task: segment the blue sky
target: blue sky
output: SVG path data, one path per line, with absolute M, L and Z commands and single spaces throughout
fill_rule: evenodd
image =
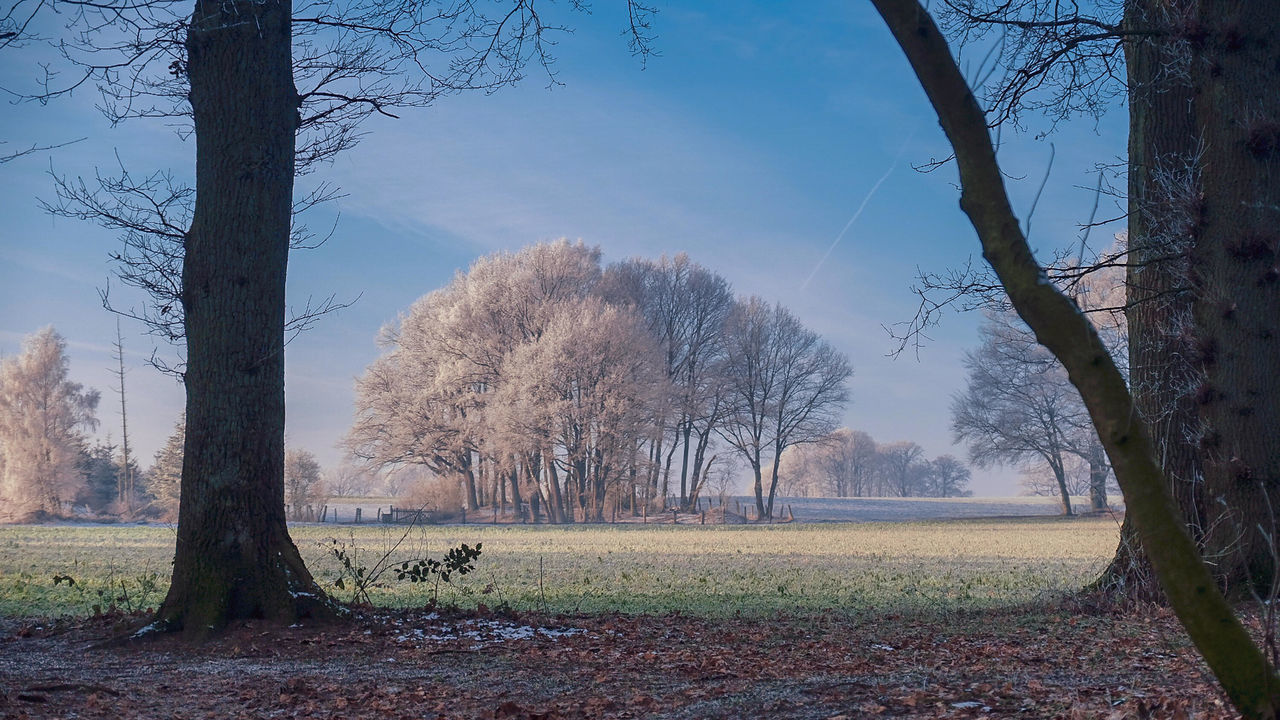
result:
M 657 56 L 642 69 L 621 38 L 621 7 L 601 0 L 590 15 L 566 15 L 575 30 L 555 47 L 559 87 L 532 71 L 522 85 L 493 95 L 457 95 L 396 120 L 373 119 L 360 146 L 303 180 L 333 182 L 347 195 L 307 219 L 317 229 L 338 221 L 328 245 L 291 256 L 289 294 L 294 305 L 331 294 L 361 300 L 295 340 L 286 351 L 289 445 L 312 449 L 326 466 L 340 457 L 336 445 L 351 420 L 352 381 L 376 355 L 378 328 L 482 254 L 564 236 L 602 247 L 606 261 L 682 252 L 724 275 L 738 292 L 781 301 L 850 356 L 855 371 L 846 423 L 882 441 L 915 440 L 932 456 L 965 451 L 950 444 L 948 403 L 963 384 L 961 353 L 976 344 L 977 316 L 949 315 L 919 356 L 889 357 L 893 344 L 881 327 L 913 316 L 916 268 L 939 271 L 978 258 L 977 240 L 959 209 L 954 168 L 923 174 L 912 168 L 950 151 L 905 61 L 868 4 L 831 2 L 797 7 L 779 3 L 701 3 L 698 10 L 662 5 L 655 22 Z M 104 392 L 99 434 L 119 435 L 118 407 L 109 394 L 115 321 L 97 299 L 111 272 L 107 255 L 119 242 L 100 227 L 44 215 L 35 200 L 54 196 L 48 172 L 87 177 L 117 168 L 117 154 L 136 175 L 160 167 L 189 178 L 195 149 L 160 121 L 131 121 L 112 129 L 94 109 L 96 94 L 90 91 L 49 104 L 0 106 L 0 151 L 85 137 L 84 141 L 0 165 L 0 353 L 16 353 L 23 336 L 51 323 L 69 340 L 72 377 Z M 1016 209 L 1026 213 L 1057 147 L 1049 178 L 1034 214 L 1032 244 L 1043 254 L 1076 241 L 1093 205 L 1094 166 L 1124 155 L 1124 108 L 1117 108 L 1100 123 L 1076 119 L 1045 139 L 1005 132 L 1001 152 Z M 182 409 L 182 388 L 144 364 L 156 343 L 135 323 L 125 322 L 132 441 L 148 463 Z M 979 494 L 1015 494 L 1016 473 L 977 470 L 973 486 Z M 0 79 L 10 84 L 35 74 L 32 57 L 15 53 L 0 61 Z M 1116 215 L 1105 198 L 1099 217 Z

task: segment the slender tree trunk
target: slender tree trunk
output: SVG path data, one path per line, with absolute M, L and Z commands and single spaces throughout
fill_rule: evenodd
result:
M 691 492 L 692 500 L 696 501 L 702 489 L 705 485 L 705 473 L 703 469 L 706 460 L 705 455 L 709 442 L 712 425 L 708 424 L 706 431 L 698 431 L 697 436 L 697 444 L 694 455 L 694 459 L 691 476 L 694 480 L 694 487 Z
M 783 448 L 776 446 L 770 476 L 771 477 L 766 508 L 766 517 L 773 518 L 773 513 L 774 501 L 776 494 L 778 483 L 778 475 Z
M 553 522 L 557 524 L 566 524 L 565 502 L 561 490 L 558 474 L 555 468 L 553 452 L 547 451 L 542 454 L 546 466 L 547 480 L 547 486 L 550 494 L 549 501 L 549 506 Z
M 1046 459 L 1054 474 L 1055 479 L 1059 492 L 1064 516 L 1074 516 L 1073 510 L 1071 505 L 1070 494 L 1067 486 L 1064 466 L 1061 456 L 1048 456 Z
M 462 478 L 464 485 L 464 490 L 466 497 L 467 509 L 470 511 L 476 511 L 480 506 L 479 500 L 477 496 L 477 484 L 474 466 L 473 467 L 472 453 L 469 451 L 463 451 L 460 455 L 460 463 L 462 470 Z
M 677 441 L 673 441 L 672 445 L 667 452 L 662 471 L 662 488 L 663 508 L 666 508 L 667 499 L 670 497 L 670 479 L 673 460 L 679 445 Z
M 134 479 L 132 471 L 127 415 L 125 381 L 125 368 L 123 362 L 123 343 L 119 321 L 117 317 L 117 340 L 114 347 L 116 352 L 118 368 L 115 373 L 118 377 L 122 428 L 122 460 L 121 471 L 118 481 L 118 499 L 127 514 L 132 515 L 135 494 L 134 489 Z
M 762 470 L 759 456 L 758 454 L 751 459 L 751 463 L 754 474 L 754 484 L 753 488 L 757 509 L 757 519 L 764 519 L 766 511 L 764 496 Z
M 185 375 L 187 406 L 180 510 L 172 583 L 156 619 L 166 629 L 201 635 L 242 617 L 292 622 L 301 617 L 329 617 L 335 609 L 313 581 L 287 531 L 283 498 L 284 424 L 284 295 L 291 217 L 298 98 L 293 82 L 291 56 L 291 3 L 282 1 L 197 0 L 187 38 L 190 98 L 196 137 L 196 206 L 185 244 L 183 293 L 188 359 Z
M 537 524 L 542 522 L 541 516 L 542 492 L 540 478 L 540 456 L 536 453 L 525 455 L 523 465 L 527 479 L 528 486 L 531 490 L 530 494 L 530 510 L 533 524 Z
M 1107 510 L 1108 502 L 1106 485 L 1108 477 L 1109 467 L 1106 462 L 1105 451 L 1100 442 L 1095 441 L 1090 444 L 1090 456 L 1088 460 L 1090 475 L 1090 495 L 1091 511 L 1100 512 Z
M 681 474 L 681 502 L 682 508 L 687 510 L 689 506 L 690 488 L 688 487 L 689 467 L 690 442 L 692 427 L 692 421 L 686 418 L 683 424 L 683 444 Z

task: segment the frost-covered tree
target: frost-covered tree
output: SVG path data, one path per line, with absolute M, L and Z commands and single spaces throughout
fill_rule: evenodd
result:
M 22 354 L 4 359 L 0 366 L 0 453 L 3 457 L 3 474 L 0 479 L 0 513 L 17 520 L 40 514 L 60 514 L 65 502 L 72 501 L 85 483 L 78 466 L 85 441 L 82 430 L 96 426 L 94 414 L 100 395 L 69 380 L 69 361 L 65 353 L 65 340 L 51 327 L 47 327 L 24 339 Z
M 803 490 L 804 494 L 827 495 L 838 497 L 860 497 L 872 494 L 878 467 L 877 444 L 867 432 L 839 428 L 816 443 L 795 446 L 785 451 L 779 475 L 793 488 Z
M 153 497 L 153 508 L 163 520 L 173 520 L 177 519 L 180 498 L 182 469 L 186 424 L 184 415 L 176 423 L 173 431 L 164 444 L 155 454 L 152 466 L 147 472 L 145 480 L 148 493 Z
M 500 253 L 478 259 L 466 273 L 459 273 L 448 286 L 419 299 L 397 325 L 384 329 L 383 342 L 388 351 L 370 366 L 357 383 L 356 420 L 345 443 L 353 456 L 380 468 L 419 463 L 444 477 L 456 477 L 463 485 L 468 509 L 478 508 L 484 488 L 479 477 L 485 464 L 524 467 L 526 476 L 542 464 L 535 442 L 512 447 L 497 442 L 486 409 L 505 380 L 503 369 L 509 354 L 525 344 L 536 342 L 546 330 L 560 304 L 590 295 L 600 276 L 599 249 L 560 241 L 530 246 L 516 253 Z M 512 494 L 519 494 L 519 478 L 511 487 Z
M 655 399 L 668 391 L 660 357 L 639 319 L 628 309 L 611 306 L 596 297 L 562 303 L 543 334 L 534 342 L 521 345 L 509 357 L 505 373 L 506 379 L 498 397 L 502 424 L 531 438 L 551 441 L 541 451 L 552 456 L 565 472 L 570 503 L 585 520 L 604 520 L 606 494 L 634 460 L 628 453 L 650 430 Z
M 293 519 L 302 519 L 302 508 L 313 507 L 325 498 L 325 490 L 322 479 L 321 467 L 311 452 L 303 449 L 289 449 L 285 455 L 284 476 L 285 504 L 292 509 Z
M 377 480 L 376 476 L 365 468 L 358 466 L 347 459 L 336 466 L 325 471 L 323 479 L 326 488 L 332 496 L 343 497 L 351 497 L 365 495 L 372 491 Z

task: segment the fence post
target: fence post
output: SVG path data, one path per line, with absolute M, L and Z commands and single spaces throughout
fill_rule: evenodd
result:
M 464 505 L 461 509 L 462 522 L 465 526 L 466 522 L 466 508 Z
M 355 510 L 355 523 L 360 525 L 361 520 L 362 510 L 359 506 Z

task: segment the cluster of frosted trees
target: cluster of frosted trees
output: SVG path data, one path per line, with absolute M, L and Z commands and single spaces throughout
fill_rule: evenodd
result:
M 752 470 L 758 515 L 769 517 L 778 482 L 778 465 L 785 448 L 829 434 L 847 396 L 848 361 L 782 307 L 754 298 L 736 298 L 725 279 L 683 257 L 631 260 L 602 268 L 598 249 L 561 241 L 481 258 L 448 285 L 418 300 L 396 325 L 383 330 L 386 351 L 357 382 L 356 418 L 346 443 L 353 456 L 381 468 L 420 464 L 459 487 L 465 508 L 508 502 L 526 519 L 559 522 L 608 519 L 612 514 L 677 505 L 691 508 L 703 493 L 714 468 L 736 457 Z
M 816 442 L 793 447 L 784 454 L 781 470 L 782 484 L 785 494 L 799 496 L 869 497 L 963 497 L 971 494 L 967 487 L 972 475 L 969 468 L 953 456 L 946 454 L 929 461 L 920 446 L 910 441 L 878 443 L 866 432 L 841 428 Z

